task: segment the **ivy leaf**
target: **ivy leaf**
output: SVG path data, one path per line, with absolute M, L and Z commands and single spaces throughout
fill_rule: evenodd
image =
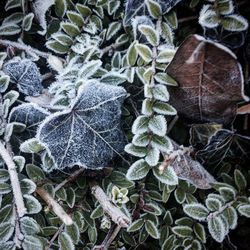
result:
M 17 86 L 20 92 L 26 95 L 32 96 L 36 96 L 40 95 L 43 89 L 43 87 L 41 83 L 41 75 L 38 68 L 35 63 L 28 59 L 23 59 L 16 57 L 4 64 L 3 69 L 4 73 L 8 75 L 9 75 L 11 81 L 17 84 Z
M 249 159 L 250 155 L 250 137 L 239 135 L 232 131 L 224 129 L 220 129 L 214 136 L 212 136 L 205 148 L 197 152 L 196 156 L 203 162 L 214 167 L 220 164 L 222 161 L 235 160 L 239 161 L 243 156 Z
M 17 106 L 12 109 L 9 115 L 9 120 L 8 118 L 9 123 L 12 122 L 16 122 L 21 123 L 26 125 L 25 129 L 25 133 L 19 133 L 18 135 L 14 135 L 18 137 L 18 140 L 24 141 L 35 136 L 37 129 L 38 126 L 50 113 L 44 109 L 35 104 L 29 103 L 25 104 L 22 104 Z
M 46 146 L 48 151 L 55 163 L 55 169 L 61 169 L 78 165 L 87 168 L 95 169 L 105 167 L 108 163 L 115 155 L 119 155 L 123 151 L 124 143 L 124 136 L 120 127 L 121 105 L 126 95 L 126 91 L 121 87 L 111 86 L 96 82 L 88 82 L 81 90 L 75 102 L 70 109 L 50 115 L 40 126 L 37 135 L 40 141 Z
M 170 96 L 170 103 L 176 108 L 179 115 L 193 122 L 215 122 L 221 124 L 231 124 L 236 114 L 237 103 L 243 99 L 248 100 L 248 98 L 242 94 L 244 92 L 242 71 L 241 67 L 233 53 L 225 47 L 220 44 L 208 41 L 202 37 L 197 35 L 192 35 L 187 38 L 177 51 L 174 58 L 167 69 L 167 73 L 179 83 L 179 87 L 175 88 L 169 88 Z

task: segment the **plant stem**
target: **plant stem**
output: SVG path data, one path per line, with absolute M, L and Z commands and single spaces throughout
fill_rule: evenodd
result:
M 63 223 L 67 225 L 71 225 L 73 224 L 73 220 L 72 219 L 64 210 L 52 196 L 42 187 L 38 187 L 36 190 L 36 193 L 50 206 L 55 214 L 61 219 Z
M 15 201 L 16 206 L 18 215 L 19 218 L 23 217 L 26 213 L 27 212 L 26 207 L 25 207 L 23 198 L 20 185 L 18 178 L 18 175 L 16 170 L 16 166 L 12 159 L 12 158 L 7 150 L 2 143 L 1 141 L 0 143 L 0 154 L 5 163 L 6 163 L 10 177 L 11 184 Z
M 91 181 L 90 183 L 91 191 L 93 195 L 98 201 L 102 207 L 105 213 L 107 214 L 111 217 L 112 221 L 116 223 L 118 225 L 123 228 L 127 228 L 130 224 L 130 218 L 127 217 L 117 206 L 113 204 L 109 197 L 107 196 L 103 190 L 95 181 Z
M 31 55 L 34 54 L 38 55 L 39 56 L 47 59 L 50 55 L 50 53 L 43 52 L 28 45 L 20 43 L 21 42 L 15 42 L 13 41 L 0 39 L 0 45 L 2 45 L 6 47 L 10 46 L 14 47 L 19 50 L 22 50 L 26 52 Z
M 57 191 L 60 189 L 69 182 L 71 182 L 75 180 L 79 175 L 83 173 L 85 169 L 83 168 L 81 168 L 77 170 L 66 179 L 55 187 L 54 191 L 56 192 Z

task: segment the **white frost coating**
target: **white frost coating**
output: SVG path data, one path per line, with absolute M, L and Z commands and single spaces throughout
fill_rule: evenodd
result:
M 126 91 L 121 87 L 109 86 L 92 80 L 80 88 L 78 96 L 72 104 L 70 109 L 52 114 L 43 121 L 38 130 L 37 137 L 41 142 L 45 144 L 49 155 L 55 163 L 55 168 L 60 169 L 77 165 L 87 168 L 96 169 L 105 167 L 108 163 L 115 155 L 119 155 L 123 150 L 125 142 L 124 137 L 120 125 L 121 105 L 126 95 Z
M 214 28 L 218 26 L 219 24 L 217 21 L 216 23 L 217 19 L 216 21 L 217 16 L 216 12 L 214 10 L 210 9 L 211 5 L 204 5 L 200 12 L 199 20 L 199 24 L 202 26 L 204 26 L 208 28 Z M 211 20 L 211 17 L 214 17 L 214 23 L 213 20 Z M 210 18 L 210 22 L 208 22 L 209 19 L 207 18 Z
M 196 62 L 198 58 L 200 52 L 203 48 L 205 46 L 205 42 L 201 42 L 192 53 L 191 55 L 186 62 L 187 64 L 191 64 Z
M 47 29 L 46 17 L 46 13 L 49 9 L 55 2 L 55 0 L 36 0 L 34 4 L 33 3 L 34 13 L 36 17 L 39 22 L 40 25 L 43 29 L 43 31 L 38 31 L 39 34 L 44 35 L 46 33 Z

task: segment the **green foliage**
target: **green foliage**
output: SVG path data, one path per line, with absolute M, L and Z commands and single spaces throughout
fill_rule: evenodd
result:
M 233 151 L 237 148 L 225 139 L 227 148 L 209 145 L 214 132 L 223 130 L 222 124 L 204 124 L 205 128 L 192 126 L 189 137 L 187 129 L 189 121 L 179 119 L 171 93 L 180 85 L 167 71 L 169 64 L 176 59 L 175 54 L 185 37 L 198 31 L 199 27 L 191 17 L 191 22 L 186 25 L 190 13 L 196 17 L 200 9 L 199 23 L 203 28 L 206 37 L 212 29 L 217 33 L 244 34 L 248 28 L 248 21 L 238 13 L 235 2 L 230 0 L 207 1 L 204 6 L 200 0 L 185 1 L 141 0 L 116 1 L 98 0 L 6 0 L 0 4 L 3 9 L 0 21 L 0 142 L 8 152 L 13 165 L 9 168 L 9 162 L 0 156 L 0 249 L 22 249 L 26 250 L 59 249 L 64 250 L 95 249 L 104 244 L 113 249 L 131 249 L 144 248 L 161 250 L 188 249 L 196 250 L 213 248 L 218 243 L 235 244 L 228 238 L 240 228 L 247 225 L 246 218 L 250 218 L 249 173 L 246 164 L 249 152 L 244 143 L 249 141 L 248 136 L 229 134 L 238 138 L 234 144 L 242 151 L 240 156 Z M 13 184 L 13 173 L 15 171 L 26 211 L 23 217 L 19 214 L 15 188 Z M 115 213 L 108 214 L 107 203 L 114 207 L 129 219 L 128 225 L 117 229 L 115 224 L 124 223 L 123 218 L 114 219 Z M 199 150 L 209 153 L 219 150 L 221 157 L 212 163 L 199 156 Z M 106 194 L 105 203 L 93 197 L 93 183 L 98 185 Z M 175 141 L 185 145 L 192 144 L 194 151 L 178 145 Z M 216 69 L 216 75 L 225 74 L 225 69 Z M 204 169 L 208 166 L 207 170 L 213 173 L 218 183 Z M 199 51 L 193 51 L 192 57 L 199 57 Z M 238 60 L 249 57 L 240 55 Z M 117 236 L 109 243 L 112 235 Z

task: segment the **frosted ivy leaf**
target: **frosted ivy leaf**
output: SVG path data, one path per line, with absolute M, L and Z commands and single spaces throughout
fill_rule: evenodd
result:
M 32 96 L 36 96 L 40 95 L 43 89 L 41 82 L 41 75 L 38 68 L 35 63 L 28 59 L 23 59 L 16 57 L 4 64 L 3 69 L 4 73 L 8 75 L 9 76 L 11 81 L 17 84 L 17 86 L 20 92 L 26 95 Z
M 143 15 L 147 16 L 148 14 L 147 8 L 146 5 L 146 0 L 128 0 L 126 4 L 124 20 L 124 25 L 127 26 L 131 24 L 131 20 L 137 16 L 141 16 Z M 182 0 L 154 0 L 161 6 L 163 13 L 165 13 L 172 9 L 175 5 L 181 1 Z
M 25 130 L 28 135 L 27 139 L 28 138 L 35 136 L 38 125 L 50 114 L 49 112 L 35 104 L 29 103 L 25 104 L 23 104 L 16 107 L 11 110 L 9 117 L 9 122 L 17 122 L 22 123 L 26 125 L 26 130 Z
M 95 81 L 91 82 L 87 82 L 79 92 L 75 102 L 70 109 L 50 115 L 41 125 L 37 134 L 38 139 L 47 147 L 47 150 L 55 163 L 55 168 L 60 169 L 77 165 L 87 168 L 96 169 L 105 167 L 108 163 L 115 155 L 119 155 L 123 150 L 125 142 L 123 133 L 120 126 L 121 106 L 126 96 L 126 92 L 122 87 L 110 86 Z

